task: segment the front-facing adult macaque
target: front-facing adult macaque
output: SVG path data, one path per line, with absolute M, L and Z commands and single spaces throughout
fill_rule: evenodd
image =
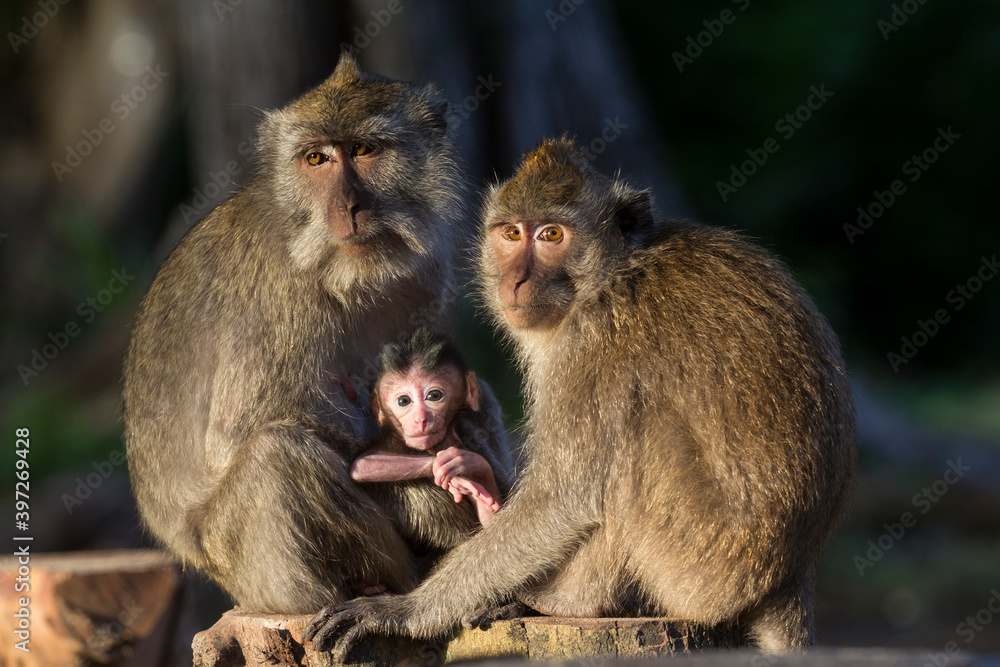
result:
M 374 434 L 366 408 L 346 378 L 375 361 L 384 344 L 405 334 L 429 304 L 448 304 L 453 287 L 454 263 L 464 238 L 461 179 L 454 160 L 445 98 L 436 85 L 416 86 L 361 71 L 352 57 L 345 54 L 331 77 L 284 108 L 266 113 L 257 140 L 257 167 L 246 186 L 190 230 L 164 263 L 137 313 L 124 373 L 123 412 L 130 477 L 142 519 L 151 534 L 185 564 L 209 575 L 246 610 L 305 614 L 371 587 L 405 593 L 419 581 L 408 544 L 375 502 L 349 475 L 350 465 Z M 505 438 L 493 397 L 484 389 L 481 398 L 497 438 Z
M 445 336 L 421 329 L 400 343 L 390 343 L 383 349 L 379 374 L 372 391 L 372 409 L 381 427 L 379 442 L 355 460 L 351 469 L 351 477 L 360 483 L 397 482 L 428 478 L 451 495 L 456 504 L 467 498 L 473 503 L 479 523 L 486 525 L 500 508 L 501 491 L 488 458 L 497 458 L 496 447 L 484 447 L 481 454 L 465 447 L 462 440 L 488 434 L 480 408 L 480 388 L 475 374 L 470 371 L 454 343 Z M 403 534 L 414 532 L 404 527 Z M 509 467 L 505 460 L 500 466 Z

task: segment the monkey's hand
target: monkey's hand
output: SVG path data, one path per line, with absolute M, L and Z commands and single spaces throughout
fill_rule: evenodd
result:
M 450 447 L 438 453 L 434 459 L 432 470 L 435 484 L 447 490 L 456 477 L 463 477 L 479 486 L 491 498 L 496 499 L 500 497 L 499 492 L 491 466 L 485 458 L 474 452 L 456 447 Z M 456 501 L 461 500 L 461 496 L 457 496 Z
M 511 620 L 533 614 L 533 610 L 525 604 L 519 601 L 514 601 L 509 603 L 497 606 L 486 607 L 467 617 L 462 620 L 463 627 L 470 629 L 480 628 L 486 630 L 495 622 Z
M 313 649 L 319 651 L 332 651 L 335 659 L 338 663 L 346 663 L 352 647 L 366 636 L 373 634 L 389 635 L 394 634 L 407 634 L 406 621 L 409 615 L 406 610 L 406 596 L 388 596 L 357 598 L 348 602 L 323 608 L 308 624 L 303 634 L 303 642 L 312 641 Z
M 475 504 L 480 523 L 484 526 L 490 522 L 493 516 L 500 508 L 500 503 L 482 486 L 463 477 L 455 476 L 442 488 L 452 493 L 456 502 L 460 502 L 464 496 L 468 496 Z

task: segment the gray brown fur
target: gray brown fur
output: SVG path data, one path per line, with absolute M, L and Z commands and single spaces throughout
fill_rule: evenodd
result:
M 563 221 L 574 229 L 575 246 L 558 272 L 533 277 L 544 282 L 537 291 L 564 315 L 555 329 L 530 331 L 509 328 L 497 296 L 502 274 L 487 234 L 481 261 L 482 295 L 495 320 L 513 343 L 525 371 L 528 408 L 526 435 L 527 468 L 510 500 L 482 532 L 450 553 L 429 579 L 408 596 L 350 602 L 317 616 L 310 629 L 322 646 L 337 640 L 340 658 L 363 633 L 393 631 L 428 639 L 448 632 L 483 609 L 515 596 L 552 615 L 593 616 L 641 612 L 708 622 L 736 620 L 763 650 L 799 649 L 813 644 L 813 574 L 818 555 L 848 496 L 854 469 L 854 417 L 850 387 L 836 336 L 778 258 L 735 233 L 687 222 L 653 222 L 648 195 L 596 172 L 569 140 L 547 141 L 526 156 L 513 180 L 493 188 L 486 205 L 485 222 L 522 219 Z
M 260 129 L 258 171 L 251 182 L 192 229 L 163 264 L 137 314 L 124 373 L 124 419 L 130 475 L 142 518 L 152 534 L 189 565 L 207 573 L 247 609 L 302 614 L 350 597 L 351 584 L 382 585 L 403 593 L 418 583 L 411 555 L 389 517 L 349 478 L 349 464 L 376 433 L 365 399 L 365 379 L 353 375 L 360 398 L 352 402 L 339 379 L 345 371 L 372 368 L 382 345 L 406 332 L 425 308 L 437 313 L 453 296 L 453 265 L 462 237 L 462 192 L 445 127 L 446 103 L 436 86 L 417 87 L 360 72 L 352 58 L 344 56 L 330 79 L 284 108 L 267 114 Z M 331 195 L 302 175 L 303 155 L 323 142 L 356 140 L 382 147 L 372 172 L 351 185 L 368 207 L 363 253 L 345 254 L 330 231 Z

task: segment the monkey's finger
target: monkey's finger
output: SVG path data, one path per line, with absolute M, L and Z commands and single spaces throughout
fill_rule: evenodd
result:
M 463 499 L 463 494 L 460 488 L 454 484 L 450 483 L 442 486 L 451 493 L 455 502 L 458 503 Z
M 343 628 L 348 626 L 352 623 L 354 619 L 341 617 L 334 619 L 321 628 L 313 637 L 313 649 L 319 651 L 328 651 L 333 649 L 337 643 L 334 638 Z
M 303 643 L 312 640 L 316 634 L 332 617 L 336 612 L 337 606 L 332 605 L 324 607 L 319 611 L 307 625 L 303 633 Z
M 500 621 L 511 620 L 527 615 L 531 610 L 527 606 L 520 602 L 515 601 L 504 605 L 484 608 L 474 614 L 463 619 L 462 624 L 465 628 L 470 629 L 480 628 L 488 629 L 493 622 Z
M 455 477 L 453 482 L 458 484 L 467 490 L 467 495 L 471 495 L 488 506 L 496 505 L 499 510 L 499 506 L 489 492 L 481 485 L 465 477 Z
M 335 658 L 338 663 L 347 663 L 349 654 L 354 645 L 371 631 L 366 624 L 361 623 L 348 630 L 341 639 L 337 642 L 335 651 L 334 652 Z
M 441 477 L 445 481 L 451 481 L 455 476 L 466 475 L 466 467 L 462 464 L 461 460 L 454 460 L 437 466 L 436 475 Z

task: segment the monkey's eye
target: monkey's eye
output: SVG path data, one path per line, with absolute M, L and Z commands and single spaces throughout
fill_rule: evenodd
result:
M 503 238 L 509 241 L 519 241 L 521 238 L 521 230 L 517 226 L 513 225 L 508 225 L 502 228 L 501 234 Z
M 563 232 L 560 228 L 553 226 L 544 228 L 540 231 L 537 238 L 542 241 L 551 242 L 559 242 L 563 237 Z
M 406 395 L 400 395 L 396 400 L 396 402 L 399 407 L 405 407 L 409 405 L 412 401 L 410 397 Z
M 316 151 L 310 153 L 305 157 L 309 165 L 313 166 L 317 166 L 326 162 L 330 159 L 326 154 Z
M 370 145 L 363 143 L 356 143 L 352 146 L 351 153 L 352 156 L 363 156 L 368 154 L 374 151 L 374 147 Z
M 444 393 L 440 390 L 435 389 L 428 392 L 426 400 L 434 402 L 441 401 L 444 397 Z

